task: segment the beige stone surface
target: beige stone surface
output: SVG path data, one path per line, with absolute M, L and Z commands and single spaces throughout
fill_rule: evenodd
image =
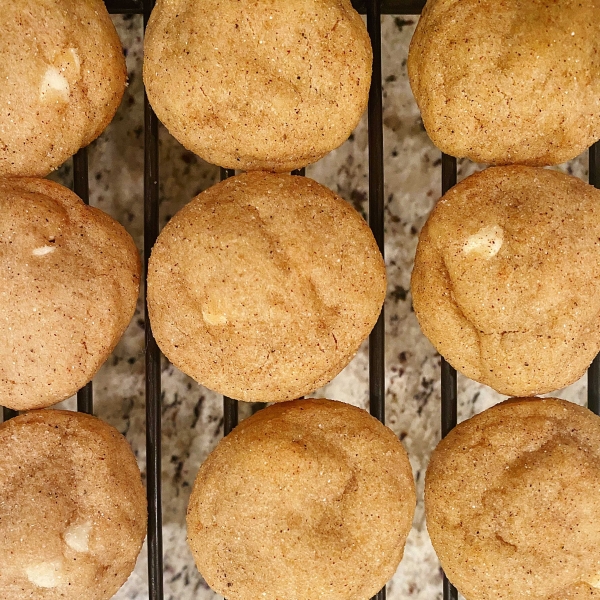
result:
M 149 22 L 145 39 L 144 80 L 149 99 L 158 116 L 172 134 L 187 148 L 211 163 L 232 169 L 288 171 L 313 163 L 344 142 L 358 123 L 367 105 L 371 74 L 372 51 L 365 25 L 349 0 L 270 0 L 249 4 L 233 0 L 159 0 Z
M 506 164 L 517 163 L 538 166 L 558 164 L 574 158 L 600 138 L 600 58 L 596 41 L 600 36 L 600 3 L 596 0 L 429 0 L 416 29 L 409 52 L 408 69 L 412 89 L 426 128 L 433 142 L 446 153 L 488 164 Z
M 2 4 L 2 18 L 0 22 L 0 153 L 0 175 L 44 176 L 61 165 L 65 160 L 99 136 L 112 119 L 120 103 L 126 84 L 126 68 L 120 41 L 102 0 L 11 0 Z
M 445 572 L 467 600 L 510 600 L 530 598 L 534 600 L 562 600 L 600 597 L 600 590 L 594 588 L 600 578 L 600 418 L 584 408 L 563 400 L 562 399 L 513 399 L 499 404 L 460 424 L 438 445 L 431 458 L 426 477 L 425 500 L 428 531 Z
M 140 259 L 133 240 L 121 225 L 99 209 L 87 206 L 71 191 L 54 182 L 33 178 L 7 178 L 0 180 L 0 335 L 0 397 L 2 405 L 18 410 L 45 407 L 68 398 L 91 379 L 113 350 L 133 316 L 139 291 Z
M 413 477 L 407 454 L 395 435 L 365 411 L 343 403 L 320 399 L 296 401 L 274 405 L 247 419 L 219 444 L 200 468 L 189 503 L 187 519 L 189 543 L 200 571 L 211 587 L 231 600 L 310 598 L 316 600 L 366 600 L 374 595 L 393 574 L 403 555 L 405 541 L 411 526 L 416 499 Z
M 411 284 L 415 312 L 423 331 L 436 348 L 458 371 L 504 394 L 522 396 L 546 393 L 567 386 L 580 378 L 600 349 L 600 191 L 576 178 L 554 171 L 529 167 L 515 166 L 491 168 L 467 178 L 447 193 L 436 205 L 420 234 Z
M 109 600 L 131 574 L 146 533 L 146 499 L 139 469 L 129 445 L 117 430 L 94 417 L 67 411 L 46 410 L 30 412 L 0 425 L 0 554 L 3 560 L 0 575 L 0 596 L 7 600 L 27 599 L 38 600 Z

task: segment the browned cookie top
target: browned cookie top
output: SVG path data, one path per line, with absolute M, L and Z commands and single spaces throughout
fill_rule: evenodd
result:
M 394 434 L 365 411 L 343 403 L 321 399 L 286 402 L 266 408 L 243 422 L 221 442 L 200 468 L 188 507 L 188 540 L 200 572 L 214 590 L 232 600 L 290 600 L 294 599 L 329 600 L 366 600 L 379 591 L 395 571 L 401 559 L 415 509 L 415 487 L 407 454 Z
M 534 600 L 580 600 L 600 597 L 600 590 L 594 589 L 600 580 L 600 419 L 588 410 L 563 400 L 531 398 L 511 400 L 498 405 L 458 425 L 438 446 L 432 455 L 426 478 L 425 500 L 428 531 L 446 574 L 467 600 L 510 600 L 530 598 Z
M 314 162 L 345 141 L 357 124 L 367 105 L 371 74 L 372 51 L 369 38 L 362 19 L 347 0 L 265 0 L 250 3 L 233 0 L 159 0 L 149 22 L 145 39 L 144 81 L 150 101 L 159 118 L 183 145 L 209 162 L 233 169 L 288 171 Z
M 0 25 L 0 154 L 0 175 L 44 176 L 101 134 L 113 117 L 121 100 L 126 85 L 126 67 L 120 41 L 102 0 L 10 0 L 2 3 Z
M 39 600 L 109 600 L 131 574 L 145 537 L 147 517 L 145 493 L 136 461 L 126 441 L 116 429 L 91 416 L 67 411 L 44 410 L 30 412 L 0 425 L 0 554 L 3 558 L 0 573 L 0 597 L 9 600 L 28 598 Z
M 545 393 L 573 383 L 582 375 L 600 349 L 600 191 L 576 178 L 550 170 L 515 166 L 491 168 L 467 178 L 447 193 L 433 210 L 420 235 L 411 283 L 414 307 L 422 330 L 442 355 L 457 369 L 469 377 L 492 387 L 501 393 L 522 396 Z
M 0 404 L 18 410 L 45 407 L 69 397 L 90 380 L 112 351 L 133 316 L 139 290 L 140 262 L 134 242 L 122 226 L 100 210 L 87 206 L 71 191 L 51 181 L 32 178 L 0 178 Z
M 240 400 L 273 402 L 297 398 L 311 392 L 332 379 L 350 361 L 375 324 L 385 297 L 386 279 L 384 262 L 366 222 L 351 206 L 328 189 L 307 178 L 258 172 L 238 176 L 219 183 L 200 194 L 171 219 L 160 235 L 151 255 L 148 276 L 148 304 L 153 333 L 164 354 L 180 369 L 207 387 Z
M 446 153 L 490 164 L 520 163 L 536 166 L 556 164 L 572 159 L 600 138 L 600 56 L 597 45 L 600 34 L 600 1 L 594 0 L 428 0 L 410 46 L 408 69 L 412 89 L 420 109 L 425 127 L 433 142 Z

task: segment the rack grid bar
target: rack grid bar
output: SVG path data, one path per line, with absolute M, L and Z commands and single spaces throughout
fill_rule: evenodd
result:
M 87 205 L 89 205 L 88 157 L 88 153 L 87 148 L 81 148 L 73 157 L 73 190 L 83 201 Z M 89 414 L 93 414 L 93 384 L 91 381 L 77 392 L 77 411 Z
M 597 415 L 600 415 L 600 355 L 594 359 L 588 371 L 588 387 L 587 392 L 588 408 Z M 600 141 L 589 148 L 589 183 L 600 190 Z
M 381 0 L 380 5 L 381 14 L 416 15 L 420 14 L 425 4 L 425 0 Z M 105 0 L 108 11 L 113 14 L 143 14 L 143 0 Z M 352 0 L 352 4 L 357 11 L 362 14 L 366 14 L 369 0 Z
M 146 405 L 146 452 L 147 474 L 148 524 L 148 578 L 150 600 L 163 600 L 163 572 L 161 454 L 161 365 L 160 352 L 152 333 L 148 316 L 146 283 L 148 268 L 148 260 L 159 233 L 159 173 L 158 120 L 149 103 L 146 93 L 144 93 L 144 279 L 145 333 L 145 355 L 146 377 L 145 383 Z M 144 0 L 144 30 L 156 0 Z
M 381 36 L 381 0 L 369 0 L 367 7 L 367 27 L 373 50 L 373 69 L 368 106 L 369 205 L 369 224 L 380 251 L 384 256 L 384 184 L 382 80 Z M 369 337 L 369 412 L 380 421 L 385 423 L 385 326 L 384 307 L 382 307 L 379 317 Z M 373 600 L 385 600 L 386 595 L 385 585 L 375 596 Z
M 226 436 L 238 425 L 239 419 L 239 402 L 236 400 L 223 395 L 223 404 L 224 420 L 223 424 L 224 430 L 224 436 Z M 235 169 L 226 169 L 222 167 L 220 169 L 220 177 L 221 181 L 235 176 Z
M 444 437 L 457 425 L 457 373 L 442 356 L 441 361 L 441 419 L 442 437 Z M 457 183 L 457 162 L 456 158 L 442 153 L 442 195 L 444 194 Z M 457 600 L 458 596 L 456 588 L 452 585 L 444 573 L 443 578 L 443 596 L 444 600 Z
M 381 0 L 370 0 L 367 17 L 367 26 L 373 49 L 373 72 L 369 96 L 368 113 L 369 191 L 369 223 L 380 252 L 384 255 L 384 190 L 382 88 L 381 61 Z M 369 383 L 370 413 L 382 422 L 385 422 L 385 335 L 384 312 L 383 308 L 369 339 Z

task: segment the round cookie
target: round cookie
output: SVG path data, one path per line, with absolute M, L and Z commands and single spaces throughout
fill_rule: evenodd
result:
M 595 589 L 600 579 L 600 419 L 587 409 L 559 399 L 528 398 L 507 400 L 460 424 L 442 440 L 432 455 L 425 481 L 425 500 L 427 527 L 434 547 L 447 576 L 467 600 L 509 600 L 527 598 L 534 600 L 560 600 L 600 598 L 600 590 Z
M 107 600 L 113 596 L 132 572 L 146 533 L 147 514 L 145 493 L 135 458 L 127 442 L 117 430 L 94 417 L 67 411 L 44 410 L 29 412 L 0 425 L 0 554 L 3 558 L 0 573 L 0 597 L 8 599 L 27 598 L 38 600 Z
M 290 600 L 300 598 L 315 600 L 367 600 L 380 590 L 394 573 L 402 557 L 406 539 L 410 530 L 416 502 L 414 480 L 406 452 L 394 434 L 365 411 L 340 402 L 312 398 L 273 405 L 245 420 L 228 436 L 222 440 L 200 468 L 189 503 L 187 519 L 188 541 L 198 568 L 210 587 L 230 600 Z
M 440 353 L 460 372 L 507 395 L 522 396 L 541 394 L 569 385 L 581 377 L 600 349 L 600 191 L 576 178 L 555 171 L 519 166 L 491 168 L 467 178 L 449 191 L 438 203 L 421 232 L 411 282 L 414 309 L 422 330 Z
M 201 384 L 230 397 L 246 401 L 273 402 L 295 399 L 311 392 L 332 379 L 350 361 L 375 324 L 385 297 L 386 285 L 385 265 L 369 227 L 349 204 L 324 187 L 305 177 L 254 172 L 228 179 L 202 192 L 169 221 L 153 248 L 148 271 L 148 309 L 153 333 L 162 351 L 172 363 Z
M 563 0 L 556 2 L 541 0 L 516 0 L 500 4 L 495 0 L 428 0 L 413 37 L 408 55 L 408 72 L 411 86 L 429 137 L 442 151 L 457 157 L 467 157 L 477 162 L 496 164 L 518 163 L 534 166 L 558 164 L 574 158 L 600 138 L 600 59 L 596 40 L 600 37 L 599 0 Z
M 102 0 L 12 0 L 2 4 L 3 15 L 0 24 L 0 168 L 0 176 L 11 175 L 43 176 L 60 166 L 65 160 L 99 136 L 113 118 L 124 92 L 127 73 L 120 41 Z
M 123 227 L 102 211 L 85 205 L 74 193 L 60 185 L 44 179 L 26 178 L 0 179 L 0 361 L 0 404 L 17 410 L 46 407 L 69 397 L 89 381 L 111 353 L 133 316 L 138 296 L 140 272 L 140 260 L 135 244 Z
M 372 66 L 372 52 L 369 37 L 361 17 L 352 7 L 350 0 L 270 0 L 254 3 L 250 11 L 246 4 L 237 0 L 159 0 L 148 23 L 144 46 L 144 81 L 149 99 L 158 117 L 178 141 L 207 161 L 230 169 L 288 171 L 313 163 L 344 142 L 358 123 L 367 105 Z

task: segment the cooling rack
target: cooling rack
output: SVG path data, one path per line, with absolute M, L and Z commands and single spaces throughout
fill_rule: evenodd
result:
M 426 0 L 351 0 L 357 12 L 367 15 L 367 26 L 373 48 L 373 73 L 368 109 L 369 187 L 369 223 L 382 255 L 384 251 L 384 182 L 381 53 L 381 14 L 416 15 L 421 13 Z M 162 502 L 161 497 L 161 385 L 160 352 L 151 332 L 149 320 L 145 318 L 145 372 L 148 521 L 148 568 L 149 600 L 163 600 Z M 144 258 L 148 257 L 159 233 L 159 196 L 158 123 L 145 95 L 144 100 Z M 383 423 L 385 419 L 385 364 L 384 357 L 385 341 L 384 314 L 383 310 L 369 338 L 369 404 L 371 414 Z M 442 358 L 441 365 L 441 414 L 442 436 L 446 436 L 457 423 L 457 372 Z M 104 0 L 110 14 L 142 14 L 145 28 L 156 0 Z M 73 158 L 73 190 L 85 203 L 89 203 L 88 164 L 87 150 L 83 148 Z M 595 414 L 600 414 L 600 355 L 593 362 L 588 371 L 588 406 Z M 442 194 L 457 183 L 457 160 L 453 157 L 441 154 Z M 228 434 L 238 423 L 238 401 L 223 397 L 224 435 Z M 600 190 L 600 142 L 589 149 L 589 182 Z M 77 393 L 77 410 L 89 414 L 93 413 L 93 390 L 90 382 Z M 457 592 L 444 575 L 443 582 L 443 600 L 458 600 Z M 18 414 L 4 407 L 3 413 L 4 421 Z M 221 179 L 233 176 L 235 171 L 221 169 Z M 386 600 L 385 587 L 373 599 Z M 144 260 L 144 281 L 147 273 L 147 261 Z M 293 173 L 304 175 L 304 169 Z

